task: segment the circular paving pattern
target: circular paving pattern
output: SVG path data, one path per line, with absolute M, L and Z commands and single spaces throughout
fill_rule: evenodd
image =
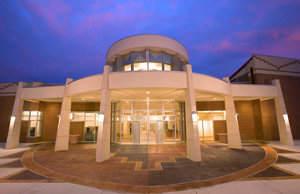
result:
M 226 144 L 214 143 L 201 144 L 202 162 L 194 162 L 186 158 L 186 144 L 166 145 L 123 145 L 111 144 L 111 158 L 101 163 L 95 163 L 96 144 L 82 144 L 70 145 L 68 151 L 64 151 L 54 152 L 54 144 L 43 144 L 33 148 L 23 155 L 22 162 L 27 168 L 41 175 L 57 180 L 109 190 L 128 192 L 145 193 L 175 191 L 213 185 L 240 179 L 256 173 L 266 168 L 275 162 L 277 158 L 276 152 L 271 148 L 262 144 L 249 143 L 243 143 L 243 150 L 229 149 Z

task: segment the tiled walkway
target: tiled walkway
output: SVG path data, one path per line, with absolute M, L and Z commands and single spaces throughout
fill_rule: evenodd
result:
M 199 192 L 210 193 L 224 193 L 231 191 L 235 193 L 242 187 L 239 193 L 298 193 L 300 173 L 300 146 L 284 147 L 276 143 L 260 142 L 262 147 L 250 143 L 244 144 L 244 150 L 232 150 L 221 144 L 207 144 L 201 145 L 203 162 L 193 162 L 186 158 L 186 144 L 168 145 L 121 145 L 111 144 L 111 159 L 102 163 L 95 163 L 95 144 L 85 144 L 71 145 L 69 151 L 59 152 L 53 152 L 53 144 L 44 144 L 30 149 L 26 147 L 13 150 L 6 150 L 0 149 L 0 191 L 6 193 L 17 193 L 44 192 L 44 188 L 50 193 L 64 193 L 101 192 L 106 193 L 110 190 L 121 192 L 127 192 L 154 193 L 158 192 L 179 191 L 186 193 L 195 193 Z M 220 184 L 224 182 L 231 182 L 226 184 Z M 23 154 L 22 164 L 20 159 Z M 290 185 L 286 189 L 284 185 Z M 244 192 L 245 189 L 252 192 Z M 25 169 L 24 165 L 31 170 Z

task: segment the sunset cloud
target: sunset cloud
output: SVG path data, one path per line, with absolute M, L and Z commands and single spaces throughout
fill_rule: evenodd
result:
M 211 1 L 176 1 L 172 0 L 160 1 L 155 0 L 151 1 L 125 0 L 116 1 L 108 0 L 73 1 L 67 0 L 21 0 L 17 1 L 3 0 L 0 5 L 0 63 L 1 67 L 0 82 L 37 81 L 64 83 L 66 78 L 70 77 L 74 79 L 102 72 L 105 61 L 105 56 L 108 49 L 113 43 L 125 37 L 140 34 L 159 34 L 178 40 L 187 48 L 192 66 L 195 72 L 207 74 L 221 78 L 230 75 L 250 58 L 253 53 L 295 58 L 300 58 L 300 30 L 299 25 L 300 11 L 300 2 L 296 0 L 290 0 L 242 1 L 238 0 L 226 1 L 221 0 Z

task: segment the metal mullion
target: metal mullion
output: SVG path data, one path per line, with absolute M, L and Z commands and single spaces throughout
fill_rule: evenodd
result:
M 165 70 L 164 63 L 164 51 L 162 51 L 162 70 L 164 71 Z
M 147 67 L 147 71 L 149 71 L 149 49 L 147 47 L 146 55 Z
M 175 125 L 174 124 L 175 127 L 175 144 L 177 142 L 176 135 L 177 132 L 176 127 L 176 116 L 175 103 L 175 99 L 173 102 L 173 109 L 174 107 L 173 112 L 174 121 Z

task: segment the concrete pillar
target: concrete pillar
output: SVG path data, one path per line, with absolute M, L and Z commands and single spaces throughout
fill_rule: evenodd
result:
M 10 122 L 9 128 L 5 149 L 10 149 L 19 147 L 19 143 L 21 126 L 21 120 L 23 108 L 24 100 L 21 99 L 22 88 L 23 86 L 23 82 L 19 82 L 15 98 L 15 100 L 11 117 Z
M 68 85 L 74 79 L 67 78 L 65 86 L 63 99 L 62 103 L 61 110 L 58 127 L 57 132 L 56 140 L 55 145 L 55 149 L 53 150 L 57 151 L 68 150 L 69 142 L 70 121 L 71 105 L 71 97 L 67 97 L 67 93 Z
M 184 69 L 187 73 L 187 88 L 185 91 L 185 109 L 186 115 L 185 113 L 186 119 L 186 124 L 187 144 L 187 158 L 188 158 L 194 161 L 201 161 L 201 152 L 200 148 L 199 135 L 198 126 L 197 122 L 193 122 L 192 116 L 192 112 L 197 111 L 196 106 L 195 95 L 193 82 L 193 78 L 192 69 L 190 64 L 184 65 Z
M 241 139 L 239 129 L 237 117 L 234 102 L 233 97 L 232 95 L 230 81 L 228 77 L 222 79 L 228 83 L 228 85 L 229 95 L 225 96 L 225 101 L 226 119 L 227 129 L 228 143 L 228 147 L 231 148 L 238 149 L 242 149 Z
M 277 79 L 272 81 L 273 85 L 275 85 L 277 90 L 277 97 L 275 97 L 275 102 L 276 112 L 278 127 L 279 131 L 280 141 L 281 144 L 290 145 L 294 145 L 294 143 L 291 131 L 288 117 L 288 113 L 287 113 L 283 96 L 280 84 L 280 81 Z
M 112 70 L 110 66 L 106 65 L 104 68 L 102 80 L 101 100 L 100 105 L 100 112 L 104 113 L 104 122 L 99 122 L 98 131 L 97 143 L 96 156 L 96 162 L 102 162 L 109 159 L 110 157 L 110 136 L 111 116 L 111 94 L 109 88 L 109 74 Z

